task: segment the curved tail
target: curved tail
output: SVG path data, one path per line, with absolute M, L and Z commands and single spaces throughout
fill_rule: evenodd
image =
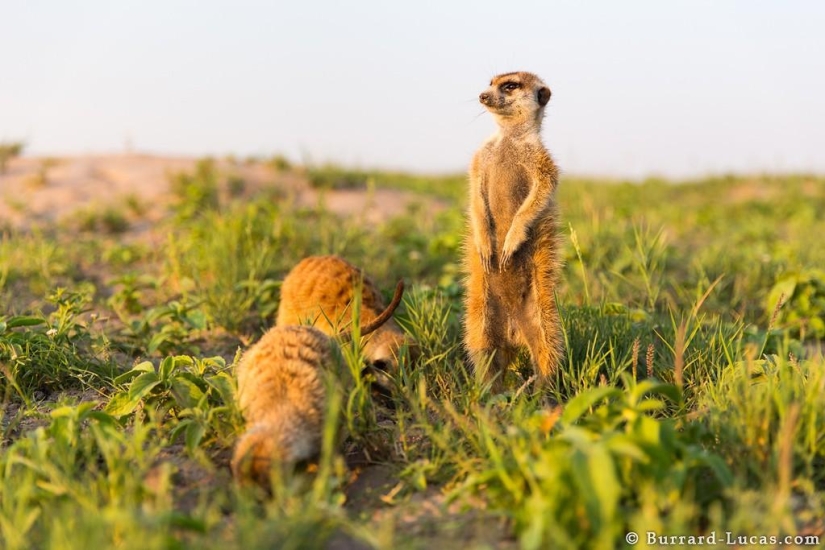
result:
M 362 336 L 372 333 L 379 328 L 390 319 L 400 303 L 404 292 L 404 284 L 403 280 L 399 280 L 396 287 L 392 300 L 385 310 L 369 323 L 361 326 L 360 332 Z M 352 329 L 344 332 L 340 333 L 339 338 L 344 342 L 352 340 Z

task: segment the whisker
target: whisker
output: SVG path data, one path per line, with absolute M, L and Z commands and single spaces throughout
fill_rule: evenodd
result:
M 486 113 L 486 111 L 487 110 L 483 109 L 467 123 L 469 125 L 473 123 L 480 117 Z

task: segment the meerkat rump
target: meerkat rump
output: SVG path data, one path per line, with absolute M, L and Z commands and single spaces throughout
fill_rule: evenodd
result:
M 377 287 L 363 271 L 340 257 L 331 255 L 308 257 L 299 262 L 286 276 L 281 287 L 280 302 L 276 322 L 277 326 L 308 324 L 331 336 L 341 329 L 346 329 L 351 322 L 352 314 L 351 306 L 359 284 L 361 288 L 361 302 L 360 319 L 362 323 L 373 321 L 384 309 L 384 301 Z M 364 354 L 368 362 L 379 371 L 396 371 L 398 364 L 398 352 L 405 344 L 413 356 L 417 352 L 414 343 L 393 319 L 389 319 L 385 324 L 376 330 L 364 344 Z
M 467 276 L 465 326 L 465 346 L 478 375 L 484 380 L 499 373 L 499 386 L 507 367 L 515 358 L 521 345 L 528 347 L 534 367 L 541 382 L 545 384 L 561 360 L 563 345 L 560 324 L 554 293 L 561 266 L 557 208 L 555 190 L 558 184 L 558 169 L 541 141 L 540 132 L 545 107 L 552 92 L 536 75 L 524 71 L 497 75 L 479 97 L 480 101 L 496 120 L 499 130 L 485 142 L 474 156 L 469 172 L 469 230 L 464 252 L 464 265 Z
M 238 440 L 231 463 L 233 474 L 239 481 L 250 479 L 262 485 L 267 484 L 273 463 L 292 464 L 318 456 L 320 451 L 327 401 L 327 386 L 325 376 L 342 375 L 338 350 L 333 338 L 315 328 L 307 326 L 276 326 L 267 332 L 244 353 L 236 369 L 238 381 L 238 403 L 248 428 Z M 399 281 L 392 302 L 384 311 L 361 327 L 361 334 L 368 334 L 376 330 L 389 320 L 400 302 L 403 294 L 403 282 Z M 348 341 L 353 337 L 350 331 L 338 335 L 339 341 Z

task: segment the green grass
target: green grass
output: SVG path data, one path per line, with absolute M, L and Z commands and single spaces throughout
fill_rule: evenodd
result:
M 564 180 L 558 192 L 564 221 L 566 267 L 558 293 L 567 346 L 566 359 L 551 391 L 536 393 L 525 356 L 506 376 L 506 393 L 494 395 L 467 370 L 461 348 L 462 280 L 459 268 L 464 225 L 464 176 L 436 178 L 325 167 L 308 173 L 325 187 L 336 187 L 342 171 L 362 184 L 407 189 L 451 205 L 436 217 L 423 208 L 374 226 L 339 218 L 321 209 L 299 209 L 272 193 L 241 201 L 210 161 L 173 178 L 175 200 L 150 245 L 130 235 L 130 226 L 106 222 L 109 212 L 85 213 L 99 231 L 77 233 L 52 225 L 27 233 L 10 231 L 0 238 L 0 435 L 0 546 L 7 548 L 327 548 L 331 543 L 380 548 L 472 547 L 623 548 L 627 531 L 662 535 L 721 535 L 814 536 L 825 530 L 825 360 L 821 349 L 825 316 L 825 249 L 815 241 L 825 230 L 825 180 L 812 177 L 724 177 L 675 185 L 655 180 L 635 183 Z M 390 406 L 370 399 L 369 380 L 362 378 L 359 345 L 345 347 L 339 357 L 354 381 L 331 392 L 323 450 L 316 473 L 274 471 L 271 495 L 233 483 L 227 464 L 242 422 L 234 400 L 233 367 L 239 352 L 274 322 L 282 277 L 301 257 L 335 252 L 364 267 L 387 293 L 403 275 L 409 287 L 398 321 L 420 343 L 420 363 L 401 362 Z
M 307 179 L 313 187 L 321 189 L 366 189 L 371 188 L 400 189 L 447 199 L 461 200 L 465 191 L 466 176 L 462 174 L 435 175 L 431 176 L 388 171 L 352 169 L 333 164 L 307 166 Z

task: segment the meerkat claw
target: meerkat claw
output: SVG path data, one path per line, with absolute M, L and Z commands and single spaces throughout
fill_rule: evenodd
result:
M 510 262 L 511 258 L 511 254 L 508 252 L 503 252 L 502 255 L 501 259 L 499 263 L 499 271 L 502 272 L 506 270 Z
M 492 269 L 492 265 L 491 256 L 487 255 L 482 255 L 481 258 L 483 268 L 485 273 L 489 273 Z

